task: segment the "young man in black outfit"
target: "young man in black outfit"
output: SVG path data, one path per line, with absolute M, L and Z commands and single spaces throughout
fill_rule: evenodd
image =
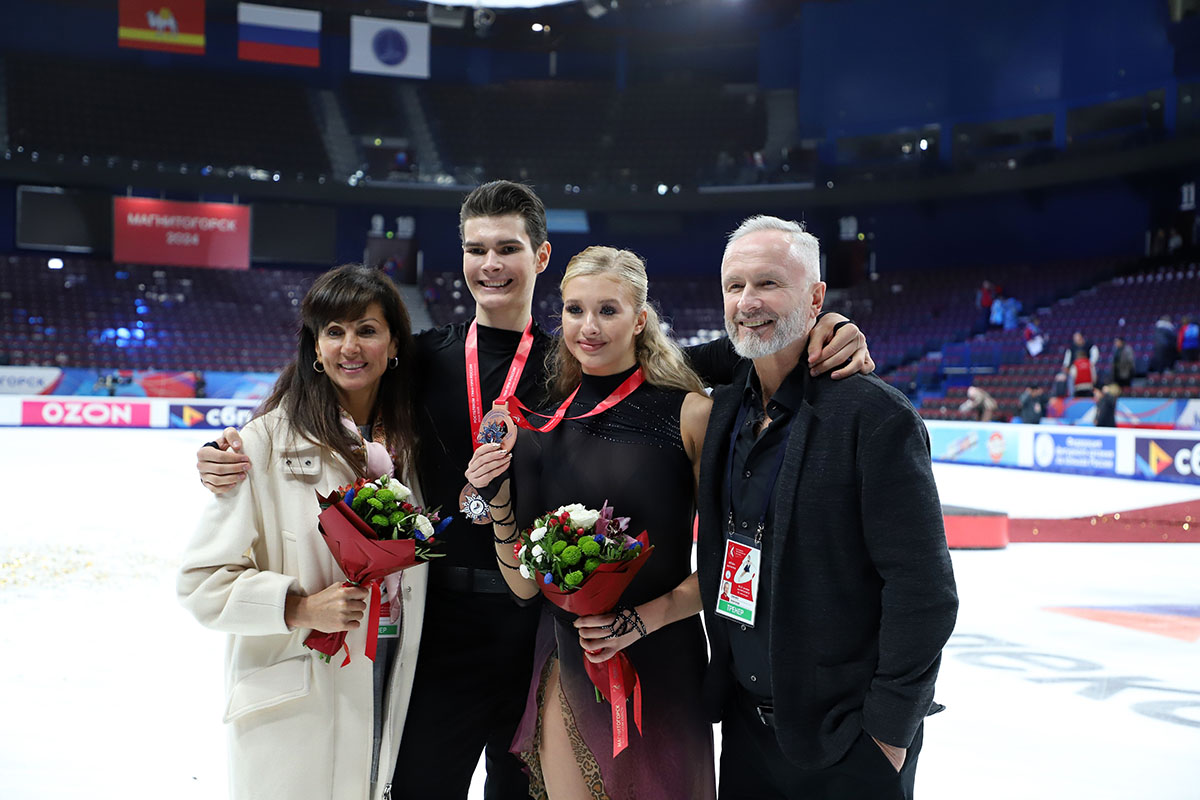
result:
M 466 466 L 473 452 L 467 376 L 468 347 L 472 322 L 444 326 L 418 334 L 415 375 L 420 443 L 418 473 L 426 505 L 456 517 L 441 537 L 445 555 L 430 564 L 428 595 L 416 675 L 392 787 L 392 798 L 429 800 L 465 798 L 481 751 L 486 755 L 486 800 L 527 798 L 529 784 L 519 761 L 508 752 L 529 691 L 538 606 L 522 608 L 513 603 L 496 566 L 490 525 L 476 526 L 467 521 L 458 505 Z M 464 279 L 476 302 L 475 339 L 482 410 L 486 413 L 501 392 L 527 326 L 533 341 L 514 393 L 530 409 L 546 406 L 544 356 L 557 340 L 530 319 L 535 278 L 547 267 L 550 255 L 543 204 L 530 188 L 510 181 L 493 181 L 470 192 L 460 211 Z M 809 351 L 812 368 L 823 372 L 842 364 L 834 375 L 839 377 L 874 368 L 860 332 L 851 324 L 833 334 L 843 317 L 829 314 L 811 340 L 830 343 L 823 348 L 815 343 Z M 246 459 L 237 452 L 237 430 L 226 429 L 219 443 L 225 451 L 203 446 L 197 454 L 203 484 L 218 494 L 240 481 Z M 725 339 L 689 349 L 694 366 L 714 384 L 729 381 L 739 360 Z

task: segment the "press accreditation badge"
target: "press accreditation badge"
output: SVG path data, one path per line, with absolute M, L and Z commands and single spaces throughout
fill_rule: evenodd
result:
M 379 638 L 399 638 L 400 632 L 401 611 L 400 594 L 400 579 L 391 582 L 390 578 L 380 582 L 381 602 L 376 622 Z
M 727 537 L 724 562 L 715 613 L 753 628 L 758 597 L 760 564 L 762 548 L 752 542 L 740 542 Z

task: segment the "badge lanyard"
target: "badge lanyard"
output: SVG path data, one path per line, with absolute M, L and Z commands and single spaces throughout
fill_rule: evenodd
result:
M 727 533 L 731 539 L 735 534 L 733 518 L 734 462 L 734 452 L 737 438 L 746 420 L 748 409 L 747 404 L 743 403 L 740 409 L 731 435 L 727 458 L 727 469 L 729 497 L 729 513 L 727 523 Z M 760 546 L 765 526 L 765 522 L 769 507 L 772 493 L 769 489 L 765 497 L 763 508 L 758 520 L 753 539 L 755 545 Z M 787 436 L 779 447 L 780 453 L 773 470 L 768 486 L 774 488 L 780 474 L 787 447 Z
M 729 496 L 729 510 L 724 560 L 715 610 L 716 614 L 739 623 L 746 628 L 754 628 L 759 591 L 763 535 L 772 492 L 769 488 L 753 537 L 738 534 L 735 529 L 733 507 L 734 477 L 733 467 L 735 447 L 748 413 L 748 407 L 744 402 L 738 412 L 730 438 L 726 468 Z M 774 488 L 780 473 L 787 446 L 785 435 L 768 486 Z
M 510 444 L 516 433 L 515 428 L 506 425 L 507 414 L 504 410 L 510 397 L 515 393 L 532 349 L 533 338 L 531 317 L 523 332 L 509 369 L 500 394 L 493 403 L 493 409 L 488 413 L 486 425 L 483 408 L 481 378 L 479 370 L 477 320 L 472 320 L 468 330 L 465 345 L 465 363 L 467 394 L 470 419 L 472 448 L 476 451 L 484 442 L 505 441 Z M 472 523 L 483 525 L 492 523 L 489 505 L 471 484 L 467 483 L 460 493 L 459 508 Z M 486 435 L 481 437 L 481 427 L 485 430 Z

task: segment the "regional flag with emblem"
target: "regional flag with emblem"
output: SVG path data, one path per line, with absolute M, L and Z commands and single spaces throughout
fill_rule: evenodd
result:
M 119 0 L 118 46 L 125 48 L 146 49 L 200 55 L 205 54 L 205 0 Z
M 312 67 L 320 66 L 320 50 L 321 12 L 262 5 L 242 2 L 238 6 L 238 59 Z

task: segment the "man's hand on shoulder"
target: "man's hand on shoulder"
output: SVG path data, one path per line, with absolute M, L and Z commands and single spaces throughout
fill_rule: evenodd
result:
M 243 481 L 250 467 L 250 460 L 242 451 L 243 443 L 237 429 L 231 427 L 225 429 L 215 443 L 217 447 L 206 444 L 197 451 L 197 468 L 202 484 L 215 495 L 223 495 Z
M 874 371 L 875 365 L 867 347 L 865 336 L 855 324 L 844 316 L 835 312 L 829 312 L 820 317 L 809 336 L 807 353 L 810 374 L 816 376 L 833 369 L 831 377 L 836 380 L 860 373 L 866 374 Z

